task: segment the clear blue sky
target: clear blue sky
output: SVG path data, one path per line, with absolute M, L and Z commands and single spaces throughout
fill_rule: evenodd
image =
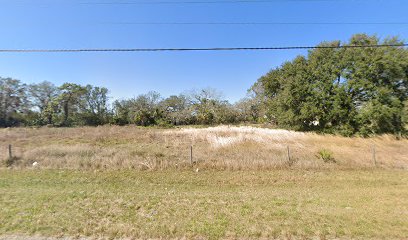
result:
M 80 4 L 86 2 L 102 2 L 107 0 L 91 0 L 87 1 L 75 0 L 0 0 L 1 11 L 0 18 L 0 49 L 19 48 L 157 48 L 198 47 L 251 47 L 305 45 L 315 45 L 324 40 L 348 40 L 353 33 L 376 34 L 380 37 L 395 35 L 404 40 L 408 40 L 408 25 L 287 25 L 281 26 L 271 25 L 229 26 L 139 25 L 120 25 L 111 23 L 126 22 L 408 22 L 408 0 L 318 0 L 314 1 L 278 0 L 268 3 L 168 4 L 96 4 Z M 166 97 L 186 90 L 212 87 L 222 91 L 227 99 L 235 101 L 245 96 L 247 89 L 262 75 L 272 68 L 305 52 L 297 50 L 290 51 L 230 52 L 175 52 L 141 53 L 40 53 L 18 54 L 14 53 L 0 54 L 0 76 L 16 78 L 28 83 L 46 80 L 58 85 L 64 82 L 71 82 L 104 86 L 110 89 L 112 98 L 132 97 L 150 90 L 156 90 Z M 136 2 L 139 0 L 129 0 L 125 2 Z

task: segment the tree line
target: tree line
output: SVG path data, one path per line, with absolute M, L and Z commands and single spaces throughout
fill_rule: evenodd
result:
M 222 94 L 211 88 L 193 91 L 186 94 L 181 94 L 164 98 L 158 93 L 153 91 L 130 99 L 117 100 L 110 104 L 109 93 L 107 88 L 88 85 L 84 86 L 73 83 L 66 83 L 57 87 L 53 83 L 45 81 L 37 84 L 25 84 L 18 80 L 10 78 L 0 78 L 0 127 L 25 126 L 42 126 L 46 125 L 62 127 L 81 126 L 85 125 L 92 126 L 111 124 L 123 125 L 132 124 L 143 126 L 159 125 L 163 126 L 203 124 L 229 124 L 247 121 L 258 121 L 258 115 L 257 108 L 251 99 L 245 99 L 235 104 L 231 104 L 226 100 L 222 99 Z
M 388 133 L 403 134 L 407 132 L 408 114 L 408 50 L 402 47 L 389 47 L 377 48 L 319 48 L 310 50 L 306 56 L 300 56 L 279 66 L 258 79 L 248 92 L 248 96 L 233 105 L 223 98 L 221 93 L 213 89 L 205 89 L 163 98 L 158 92 L 151 92 L 129 99 L 117 100 L 111 103 L 108 88 L 68 83 L 58 86 L 48 82 L 33 84 L 25 84 L 18 80 L 10 78 L 0 78 L 0 127 L 25 126 L 73 126 L 113 124 L 122 125 L 133 124 L 141 126 L 159 125 L 163 126 L 205 124 L 230 124 L 246 122 L 268 122 L 284 128 L 306 131 L 314 131 L 343 134 L 348 136 L 356 134 L 364 135 Z M 356 45 L 403 44 L 397 37 L 382 40 L 375 36 L 356 34 L 346 44 L 339 41 L 323 42 L 319 46 L 337 47 L 341 45 Z

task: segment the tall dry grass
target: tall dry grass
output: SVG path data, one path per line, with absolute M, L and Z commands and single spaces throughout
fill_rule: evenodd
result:
M 36 129 L 20 128 L 4 129 L 0 130 L 0 159 L 4 160 L 8 158 L 7 145 L 12 143 L 13 153 L 17 158 L 12 167 L 32 167 L 33 163 L 37 161 L 39 168 L 78 169 L 173 169 L 190 167 L 190 146 L 193 145 L 193 159 L 197 168 L 231 169 L 236 170 L 245 169 L 304 168 L 367 168 L 374 167 L 372 152 L 372 146 L 376 147 L 376 155 L 377 167 L 408 169 L 408 139 L 397 140 L 394 136 L 387 135 L 371 138 L 347 138 L 338 136 L 296 132 L 284 130 L 249 127 L 235 127 L 223 126 L 207 128 L 185 128 L 168 130 L 127 126 L 100 126 L 102 127 L 58 128 L 40 128 Z M 331 153 L 336 163 L 325 163 L 318 154 L 321 149 Z M 291 161 L 288 161 L 287 146 L 290 150 Z

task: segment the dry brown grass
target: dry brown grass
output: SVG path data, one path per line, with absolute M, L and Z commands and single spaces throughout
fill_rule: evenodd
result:
M 92 169 L 177 169 L 190 167 L 189 160 L 189 146 L 194 145 L 194 152 L 195 168 L 232 169 L 230 170 L 248 169 L 305 168 L 369 168 L 374 166 L 372 157 L 371 146 L 376 145 L 377 167 L 408 169 L 408 139 L 397 140 L 395 137 L 387 135 L 373 138 L 348 138 L 337 136 L 294 132 L 283 130 L 246 127 L 233 127 L 223 126 L 211 128 L 156 129 L 148 128 L 109 126 L 102 127 L 60 128 L 44 128 L 34 129 L 24 128 L 4 129 L 0 130 L 0 142 L 1 146 L 0 159 L 6 160 L 8 154 L 6 148 L 8 144 L 12 144 L 14 153 L 17 159 L 13 167 L 32 167 L 32 163 L 38 162 L 38 168 Z M 332 153 L 336 163 L 326 163 L 318 157 L 318 152 L 324 149 Z M 287 146 L 290 147 L 292 161 L 288 163 Z

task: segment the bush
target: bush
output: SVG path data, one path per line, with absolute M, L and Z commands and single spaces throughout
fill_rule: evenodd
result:
M 336 162 L 333 156 L 333 153 L 331 151 L 324 149 L 323 149 L 318 152 L 318 157 L 321 159 L 326 163 L 334 163 Z

